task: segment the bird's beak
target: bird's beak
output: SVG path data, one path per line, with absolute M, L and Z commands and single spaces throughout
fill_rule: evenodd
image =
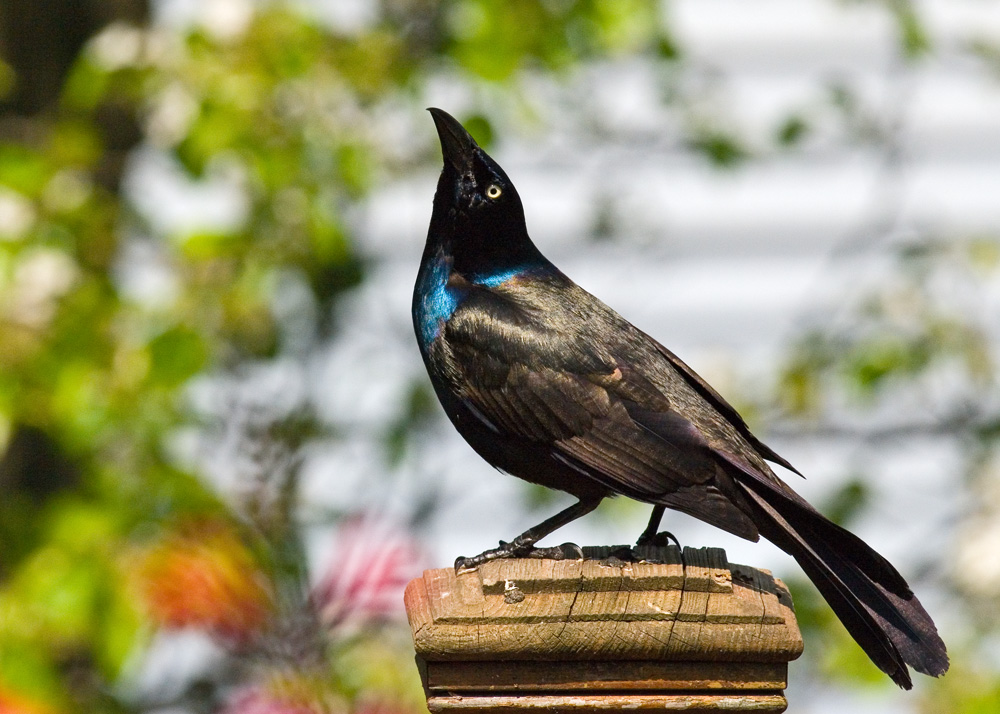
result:
M 444 160 L 452 165 L 460 175 L 467 171 L 471 163 L 474 151 L 478 148 L 478 144 L 458 121 L 448 113 L 438 108 L 429 108 L 428 110 L 432 115 L 440 138 Z

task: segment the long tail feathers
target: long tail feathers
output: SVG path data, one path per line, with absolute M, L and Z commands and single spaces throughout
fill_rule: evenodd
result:
M 945 646 L 933 622 L 898 571 L 886 560 L 854 535 L 825 518 L 796 494 L 765 477 L 741 459 L 728 454 L 720 454 L 736 471 L 732 472 L 744 492 L 753 512 L 753 518 L 763 536 L 794 557 L 853 637 L 876 665 L 905 690 L 913 687 L 907 665 L 924 674 L 939 676 L 947 671 L 949 664 Z

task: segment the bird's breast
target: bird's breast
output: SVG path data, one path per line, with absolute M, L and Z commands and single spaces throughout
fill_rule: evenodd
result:
M 520 266 L 476 273 L 467 278 L 453 271 L 452 261 L 442 256 L 424 265 L 418 278 L 414 303 L 414 320 L 422 345 L 426 348 L 440 335 L 442 328 L 458 307 L 464 297 L 476 287 L 495 288 L 511 285 L 530 272 L 533 266 Z
M 428 263 L 422 268 L 416 285 L 413 308 L 413 318 L 422 349 L 426 350 L 439 335 L 443 325 L 454 312 L 460 301 L 460 291 L 455 285 L 449 285 L 451 266 L 448 260 L 436 260 Z

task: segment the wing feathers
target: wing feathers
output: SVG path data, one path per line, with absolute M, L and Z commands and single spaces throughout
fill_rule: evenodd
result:
M 690 386 L 712 405 L 723 417 L 727 419 L 762 457 L 787 469 L 801 476 L 802 474 L 789 462 L 757 439 L 751 432 L 742 417 L 711 385 L 706 382 L 682 360 L 671 351 L 647 335 L 648 339 L 687 382 Z
M 492 430 L 547 446 L 552 457 L 615 492 L 648 502 L 662 503 L 753 541 L 758 538 L 757 529 L 738 503 L 742 496 L 728 488 L 699 426 L 678 414 L 659 381 L 671 381 L 687 390 L 672 364 L 654 349 L 646 348 L 657 382 L 646 375 L 648 364 L 640 367 L 614 357 L 615 350 L 634 354 L 640 345 L 622 343 L 610 347 L 598 341 L 568 339 L 579 333 L 574 330 L 561 331 L 544 320 L 545 311 L 529 309 L 505 299 L 496 291 L 479 289 L 453 314 L 439 347 L 452 353 L 447 361 L 461 371 L 454 379 L 455 390 L 474 415 Z M 628 326 L 627 336 L 645 339 L 641 333 Z M 699 397 L 691 391 L 689 401 Z

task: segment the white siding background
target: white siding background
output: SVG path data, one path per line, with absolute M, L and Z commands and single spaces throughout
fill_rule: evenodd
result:
M 583 69 L 572 82 L 583 99 L 567 100 L 574 91 L 543 85 L 524 94 L 538 116 L 533 123 L 516 120 L 517 113 L 494 117 L 497 136 L 492 153 L 513 179 L 525 203 L 529 231 L 540 248 L 572 278 L 671 348 L 725 394 L 739 388 L 764 394 L 775 359 L 807 318 L 842 312 L 842 303 L 882 275 L 885 241 L 925 230 L 943 236 L 1000 235 L 1000 79 L 965 50 L 973 38 L 1000 40 L 1000 3 L 971 0 L 934 0 L 915 4 L 930 30 L 934 53 L 908 66 L 897 57 L 896 29 L 879 4 L 792 0 L 677 0 L 665 8 L 674 33 L 702 80 L 715 82 L 710 105 L 764 156 L 735 171 L 718 171 L 680 146 L 679 116 L 656 101 L 657 75 L 647 65 L 615 64 Z M 271 394 L 317 391 L 332 420 L 359 434 L 312 460 L 304 483 L 309 504 L 405 512 L 411 496 L 435 488 L 443 505 L 428 538 L 436 565 L 495 546 L 570 502 L 562 496 L 539 513 L 525 512 L 522 484 L 487 467 L 443 421 L 388 484 L 379 440 L 370 434 L 398 412 L 402 389 L 423 370 L 409 324 L 410 294 L 424 238 L 438 169 L 436 165 L 385 185 L 355 219 L 367 252 L 377 258 L 367 283 L 344 306 L 342 335 L 307 376 L 274 375 Z M 874 475 L 875 506 L 857 531 L 915 581 L 918 566 L 931 565 L 931 580 L 950 577 L 936 557 L 952 546 L 955 520 L 962 514 L 955 473 L 956 455 L 949 442 L 890 443 L 866 469 Z M 887 167 L 880 153 L 844 140 L 830 109 L 823 109 L 823 87 L 832 80 L 855 89 L 876 115 L 897 117 L 900 163 Z M 794 485 L 813 501 L 833 492 L 859 458 L 856 444 L 821 438 L 769 439 L 809 478 Z M 913 699 L 894 691 L 867 693 L 820 690 L 793 665 L 789 696 L 797 712 L 910 712 Z M 795 563 L 768 544 L 748 544 L 683 516 L 668 514 L 665 524 L 686 544 L 725 546 L 731 560 L 771 568 L 780 576 L 794 572 Z M 617 543 L 634 541 L 644 524 L 648 510 L 616 502 L 561 530 L 550 542 Z M 450 77 L 441 77 L 424 99 L 457 115 L 479 108 L 481 96 Z M 766 149 L 781 118 L 799 110 L 816 128 L 801 151 L 775 152 Z M 136 183 L 154 204 L 182 193 L 152 157 L 136 162 Z M 389 140 L 417 142 L 437 152 L 432 121 L 422 114 L 386 122 Z M 918 581 L 916 587 L 946 635 L 960 636 L 962 623 L 951 617 L 945 593 Z M 344 24 L 367 22 L 366 3 L 327 1 L 324 12 Z M 606 203 L 616 220 L 612 240 L 591 240 L 596 209 Z M 199 11 L 190 2 L 162 2 L 165 21 Z M 999 314 L 1000 289 L 995 285 L 981 309 Z M 582 105 L 587 114 L 561 113 L 561 108 Z M 594 124 L 608 129 L 595 144 Z

